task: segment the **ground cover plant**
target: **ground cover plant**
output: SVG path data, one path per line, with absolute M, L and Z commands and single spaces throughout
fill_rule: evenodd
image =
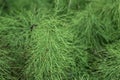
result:
M 120 0 L 15 0 L 0 0 L 0 80 L 120 80 L 120 49 L 119 51 L 120 45 L 120 34 L 119 36 L 120 30 Z

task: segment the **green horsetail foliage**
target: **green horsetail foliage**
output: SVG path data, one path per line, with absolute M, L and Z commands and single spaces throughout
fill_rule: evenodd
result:
M 119 36 L 120 30 L 120 0 L 15 0 L 0 0 L 0 80 L 119 80 L 120 78 L 120 56 L 119 58 L 120 52 L 119 50 L 120 46 L 120 34 Z
M 12 59 L 8 56 L 8 52 L 4 50 L 0 50 L 0 79 L 3 80 L 14 80 L 16 79 L 12 76 L 11 75 L 11 70 L 12 66 L 11 68 L 9 64 L 11 63 Z
M 119 74 L 120 74 L 119 70 L 120 66 L 119 60 L 120 60 L 119 52 L 120 42 L 120 41 L 117 41 L 113 43 L 106 46 L 106 52 L 107 50 L 106 55 L 104 59 L 103 58 L 99 67 L 100 72 L 102 76 L 100 79 L 107 80 L 105 79 L 110 80 L 116 79 L 114 80 L 119 80 L 120 76 Z
M 69 46 L 69 44 L 67 40 L 70 40 L 67 37 L 68 33 L 67 28 L 69 25 L 64 22 L 68 22 L 64 20 L 60 20 L 60 18 L 56 16 L 51 16 L 43 15 L 43 17 L 37 19 L 37 17 L 31 20 L 33 22 L 30 26 L 30 30 L 29 28 L 30 33 L 28 41 L 29 40 L 30 40 L 29 44 L 30 46 L 28 47 L 30 51 L 31 52 L 27 55 L 29 56 L 25 66 L 23 70 L 24 74 L 23 76 L 25 76 L 27 80 L 54 80 L 54 79 L 58 80 L 67 79 L 69 77 L 70 77 L 68 72 L 70 71 L 72 65 L 74 65 L 74 61 L 73 60 L 69 55 L 70 51 Z M 38 16 L 39 18 L 39 15 Z

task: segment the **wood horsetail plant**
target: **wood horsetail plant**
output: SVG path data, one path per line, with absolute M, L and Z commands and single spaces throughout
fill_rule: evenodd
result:
M 107 79 L 112 80 L 114 79 L 119 80 L 120 74 L 119 76 L 120 72 L 119 70 L 120 68 L 120 60 L 119 62 L 120 58 L 119 53 L 120 55 L 119 51 L 120 43 L 120 41 L 116 41 L 118 42 L 115 42 L 106 46 L 106 52 L 107 52 L 105 57 L 103 57 L 105 58 L 101 60 L 101 64 L 98 65 L 100 65 L 99 68 L 100 72 L 102 76 L 102 77 L 99 78 L 105 80 Z
M 10 65 L 9 65 L 12 60 L 12 58 L 7 55 L 9 55 L 7 51 L 3 50 L 0 50 L 0 79 L 3 80 L 15 80 L 14 76 L 13 78 L 11 74 L 11 69 Z
M 120 13 L 119 12 L 119 0 L 113 1 L 108 1 L 108 3 L 105 2 L 107 1 L 102 0 L 100 1 L 96 1 L 92 2 L 88 5 L 89 6 L 85 8 L 87 9 L 85 10 L 80 13 L 81 12 L 77 13 L 77 14 L 76 18 L 73 18 L 73 24 L 74 22 L 73 26 L 75 29 L 75 33 L 77 38 L 81 38 L 79 39 L 83 41 L 80 42 L 85 44 L 82 45 L 87 45 L 88 48 L 88 46 L 91 47 L 97 47 L 95 48 L 102 46 L 104 46 L 104 44 L 110 43 L 117 39 L 118 37 L 119 39 L 119 35 L 115 35 L 118 34 L 119 34 L 119 19 L 115 17 L 119 17 Z M 74 27 L 75 26 L 77 27 Z
M 65 28 L 68 26 L 61 20 L 57 19 L 57 17 L 47 17 L 47 16 L 38 24 L 30 26 L 32 27 L 30 41 L 31 39 L 30 43 L 32 46 L 30 48 L 30 54 L 29 58 L 26 63 L 25 70 L 24 68 L 25 75 L 27 79 L 28 80 L 60 80 L 67 79 L 68 76 L 71 77 L 68 75 L 67 74 L 68 72 L 71 67 L 74 63 L 72 58 L 68 55 L 69 53 L 69 46 L 67 41 L 67 37 L 68 33 L 65 30 Z
M 119 72 L 120 62 L 120 56 L 119 58 L 120 52 L 119 50 L 120 46 L 120 40 L 119 42 L 120 34 L 119 36 L 120 30 L 120 0 L 15 0 L 17 1 L 11 0 L 0 0 L 0 80 L 119 80 L 120 76 L 120 70 Z

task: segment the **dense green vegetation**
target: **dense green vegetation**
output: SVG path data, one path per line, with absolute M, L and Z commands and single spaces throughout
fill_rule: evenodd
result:
M 119 36 L 120 30 L 120 0 L 0 0 L 0 80 L 120 80 L 120 40 L 120 34 Z

